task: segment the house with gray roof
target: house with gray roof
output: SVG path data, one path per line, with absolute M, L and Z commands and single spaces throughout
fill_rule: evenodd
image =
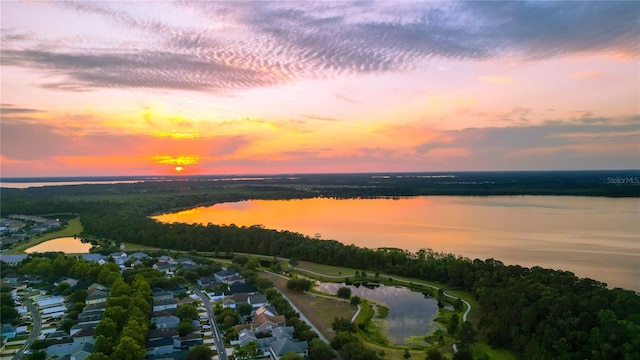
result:
M 82 330 L 85 329 L 95 329 L 98 323 L 99 322 L 90 322 L 92 323 L 87 323 L 77 324 L 70 328 L 70 334 L 72 337 Z
M 101 265 L 105 263 L 106 263 L 106 259 L 103 255 L 95 253 L 91 253 L 87 254 L 83 254 L 81 255 L 82 259 L 83 259 L 88 262 L 95 262 L 100 264 Z
M 174 338 L 157 338 L 159 339 L 147 340 L 146 345 L 146 349 L 145 356 L 154 356 L 172 353 L 176 351 L 174 348 Z
M 165 290 L 159 289 L 161 290 L 156 290 L 152 292 L 152 297 L 154 302 L 157 301 L 173 299 L 175 297 L 174 296 L 173 292 Z
M 92 343 L 87 342 L 83 343 L 74 350 L 71 354 L 70 360 L 83 360 L 87 359 L 87 357 L 93 353 L 93 343 Z
M 153 301 L 153 312 L 163 311 L 166 310 L 177 309 L 177 301 L 174 299 L 165 299 L 163 300 Z
M 285 353 L 293 352 L 302 356 L 306 358 L 308 354 L 308 343 L 305 341 L 297 341 L 295 342 L 289 339 L 281 339 L 272 343 L 270 349 L 270 354 L 273 360 L 279 360 Z
M 109 293 L 105 291 L 95 290 L 95 291 L 88 295 L 85 301 L 86 304 L 88 305 L 97 303 L 106 302 L 109 296 Z
M 151 322 L 156 325 L 157 330 L 158 329 L 169 329 L 176 328 L 180 325 L 180 320 L 181 319 L 176 316 L 170 315 L 169 316 L 165 316 L 155 317 L 151 318 Z
M 24 254 L 16 255 L 0 254 L 0 261 L 1 261 L 9 265 L 14 266 L 18 264 L 28 257 L 26 256 L 29 256 Z
M 95 343 L 95 329 L 91 328 L 87 328 L 79 331 L 72 336 L 73 340 L 73 342 L 78 343 Z

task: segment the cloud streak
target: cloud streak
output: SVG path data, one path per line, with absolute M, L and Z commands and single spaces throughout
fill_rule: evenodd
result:
M 141 4 L 79 2 L 59 4 L 62 8 L 78 16 L 89 14 L 102 19 L 113 28 L 128 33 L 128 40 L 116 43 L 53 37 L 47 34 L 33 35 L 17 28 L 3 37 L 9 40 L 2 52 L 1 65 L 37 69 L 59 77 L 42 83 L 43 87 L 74 91 L 84 91 L 96 88 L 138 88 L 191 90 L 223 93 L 243 89 L 267 87 L 309 78 L 331 78 L 347 74 L 362 74 L 410 70 L 431 59 L 462 60 L 506 60 L 533 61 L 561 56 L 588 53 L 619 54 L 636 57 L 639 53 L 638 42 L 640 7 L 636 2 L 477 2 L 453 3 L 427 2 L 410 3 L 360 2 L 214 2 L 170 3 L 159 11 L 140 11 Z M 193 19 L 193 23 L 181 24 L 168 20 L 168 11 Z

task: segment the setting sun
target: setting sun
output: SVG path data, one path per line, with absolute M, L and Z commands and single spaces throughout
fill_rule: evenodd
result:
M 177 172 L 181 172 L 183 169 L 183 167 L 181 166 L 176 166 L 175 169 Z

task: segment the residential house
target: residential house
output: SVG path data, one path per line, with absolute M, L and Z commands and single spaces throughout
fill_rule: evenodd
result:
M 176 328 L 180 325 L 180 320 L 181 319 L 176 316 L 170 315 L 169 316 L 165 316 L 155 317 L 151 318 L 151 322 L 156 325 L 157 330 L 158 329 L 171 329 Z
M 238 275 L 237 271 L 236 271 L 232 269 L 225 269 L 220 271 L 219 271 L 214 274 L 215 279 L 219 282 L 225 282 L 226 284 L 226 279 L 231 276 Z
M 42 284 L 43 280 L 43 277 L 38 275 L 25 275 L 23 278 L 23 283 L 25 283 L 31 285 L 37 285 Z
M 186 335 L 182 337 L 175 337 L 173 343 L 173 347 L 177 349 L 185 350 L 189 349 L 194 346 L 203 344 L 202 338 L 200 334 L 191 333 Z
M 157 290 L 153 291 L 152 295 L 154 303 L 156 301 L 173 299 L 174 298 L 174 294 L 172 292 L 159 289 L 161 290 Z
M 1 329 L 0 336 L 3 338 L 7 339 L 11 339 L 15 337 L 16 335 L 16 327 L 11 325 L 12 324 L 4 324 Z
M 106 260 L 104 256 L 100 254 L 94 253 L 91 253 L 87 254 L 82 254 L 81 257 L 86 261 L 91 262 L 95 262 L 101 265 L 106 263 Z
M 161 338 L 168 338 L 166 337 L 172 338 L 177 337 L 179 333 L 176 329 L 160 329 L 156 328 L 156 329 L 149 330 L 147 333 L 147 339 L 151 340 Z
M 130 259 L 141 260 L 143 260 L 149 258 L 149 256 L 145 253 L 141 252 L 137 252 L 132 254 L 131 253 Z
M 308 354 L 308 343 L 305 341 L 295 341 L 288 339 L 281 339 L 272 343 L 270 349 L 271 360 L 278 360 L 285 354 L 291 352 L 298 354 L 306 358 Z
M 258 289 L 251 285 L 239 282 L 235 282 L 235 283 L 230 284 L 228 290 L 229 294 L 244 293 L 254 294 L 258 293 Z
M 91 323 L 87 323 L 77 324 L 72 327 L 71 326 L 70 332 L 69 332 L 72 337 L 78 333 L 79 332 L 85 329 L 95 329 L 98 323 L 99 322 L 89 322 Z
M 268 300 L 265 296 L 261 295 L 242 293 L 236 293 L 238 294 L 233 294 L 225 298 L 223 302 L 223 307 L 236 309 L 240 304 L 249 303 L 252 307 L 257 308 L 268 304 Z
M 101 302 L 99 303 L 95 303 L 86 305 L 83 309 L 83 313 L 88 312 L 99 311 L 104 312 L 106 308 L 107 304 L 106 302 Z
M 87 357 L 93 353 L 93 343 L 85 342 L 87 343 L 80 343 L 82 344 L 72 351 L 70 358 L 70 360 L 83 360 L 87 359 Z
M 171 263 L 158 261 L 158 262 L 153 265 L 152 268 L 156 270 L 165 272 L 165 274 L 169 275 L 173 275 L 176 270 L 177 270 L 177 266 L 176 265 Z
M 26 259 L 28 255 L 23 254 L 19 255 L 0 254 L 0 261 L 1 261 L 11 266 L 13 266 L 17 265 L 25 259 Z
M 95 329 L 91 328 L 87 328 L 79 331 L 72 336 L 74 344 L 75 343 L 95 343 Z
M 280 326 L 284 326 L 286 322 L 286 317 L 283 315 L 271 316 L 264 314 L 262 314 L 255 317 L 251 323 L 251 327 L 257 332 L 266 332 L 271 333 L 273 329 Z
M 88 305 L 97 303 L 106 302 L 109 296 L 109 292 L 99 290 L 95 290 L 95 291 L 89 294 L 84 302 Z
M 156 312 L 166 310 L 177 309 L 177 301 L 174 299 L 164 299 L 166 300 L 153 301 L 153 312 Z
M 174 338 L 157 338 L 159 339 L 147 340 L 146 343 L 146 349 L 145 356 L 154 356 L 168 354 L 175 352 L 174 345 Z
M 268 301 L 266 297 L 266 296 L 258 294 L 253 294 L 248 297 L 247 302 L 254 308 L 260 308 L 260 307 L 268 305 Z
M 95 312 L 91 312 L 83 313 L 79 314 L 77 320 L 79 324 L 82 323 L 89 323 L 96 322 L 96 323 L 101 321 L 103 316 L 104 311 L 99 311 Z
M 21 275 L 16 273 L 10 273 L 4 277 L 4 281 L 9 284 L 16 284 L 20 281 L 21 277 Z
M 88 294 L 91 294 L 97 290 L 102 291 L 107 291 L 107 287 L 106 287 L 103 285 L 98 283 L 94 283 L 90 285 L 87 290 Z
M 69 356 L 81 345 L 70 342 L 68 343 L 61 343 L 55 344 L 48 346 L 45 350 L 47 359 L 58 359 L 62 358 L 66 356 Z
M 32 299 L 36 302 L 37 306 L 41 308 L 47 308 L 52 307 L 59 306 L 64 304 L 64 297 L 60 296 L 48 296 L 44 297 L 36 297 Z
M 225 298 L 223 302 L 223 306 L 224 308 L 228 308 L 237 309 L 240 304 L 246 303 L 250 294 L 244 293 L 238 293 L 225 297 Z
M 125 265 L 124 264 L 129 258 L 127 254 L 123 252 L 114 252 L 109 255 L 109 257 L 113 258 L 113 259 L 117 265 L 121 267 Z
M 57 286 L 61 283 L 65 282 L 71 286 L 69 287 L 73 287 L 77 285 L 79 281 L 79 280 L 74 279 L 66 277 L 61 277 L 54 281 L 54 286 Z
M 254 317 L 258 315 L 265 314 L 269 316 L 274 316 L 278 315 L 277 312 L 273 306 L 268 306 L 264 305 L 262 306 L 261 306 L 253 312 L 252 311 L 252 316 L 254 316 Z
M 214 288 L 218 283 L 214 276 L 213 278 L 212 276 L 210 277 L 202 277 L 198 279 L 197 278 L 197 283 L 200 288 L 204 288 L 207 287 Z

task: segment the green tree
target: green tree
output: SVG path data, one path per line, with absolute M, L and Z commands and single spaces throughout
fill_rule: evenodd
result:
M 250 315 L 253 309 L 252 305 L 247 303 L 243 303 L 239 305 L 237 309 L 238 313 L 242 316 L 246 316 Z
M 36 351 L 24 359 L 27 360 L 45 360 L 47 356 L 45 351 Z
M 403 355 L 403 356 L 405 359 L 409 359 L 411 356 L 411 355 L 408 349 L 405 349 Z
M 466 321 L 461 324 L 458 333 L 458 339 L 461 347 L 466 348 L 473 343 L 475 339 L 476 331 L 473 326 L 470 322 Z
M 353 296 L 350 301 L 350 304 L 356 306 L 360 304 L 361 302 L 361 298 L 358 296 Z
M 19 315 L 18 311 L 14 308 L 13 307 L 2 304 L 0 308 L 0 319 L 1 319 L 3 323 L 9 323 L 16 319 Z
M 184 320 L 179 324 L 178 331 L 178 332 L 180 336 L 184 336 L 192 332 L 193 332 L 193 326 L 190 320 Z
M 336 354 L 330 346 L 326 343 L 318 338 L 313 338 L 309 343 L 309 347 L 308 352 L 309 360 L 332 360 L 336 358 Z
M 233 355 L 236 360 L 247 360 L 256 358 L 260 355 L 259 346 L 257 342 L 251 341 L 244 346 L 239 348 L 234 351 Z
M 214 351 L 209 348 L 209 347 L 201 345 L 199 345 L 191 348 L 191 349 L 187 355 L 185 360 L 208 360 L 212 359 L 213 356 L 216 355 Z
M 351 289 L 347 287 L 340 287 L 337 291 L 337 295 L 339 298 L 348 299 L 351 297 Z
M 126 309 L 120 306 L 107 306 L 103 314 L 103 321 L 105 318 L 109 318 L 114 321 L 117 326 L 118 332 L 123 328 L 126 321 L 128 317 L 128 313 Z
M 447 324 L 447 330 L 449 334 L 454 334 L 458 331 L 459 321 L 459 317 L 457 313 L 453 313 L 450 318 Z
M 260 262 L 258 258 L 254 257 L 250 257 L 252 258 L 249 258 L 244 267 L 249 270 L 255 270 L 260 266 Z
M 108 355 L 112 354 L 116 344 L 115 338 L 107 337 L 103 335 L 98 335 L 94 344 L 94 352 L 102 353 L 108 356 Z
M 189 320 L 193 319 L 197 317 L 198 317 L 198 312 L 196 308 L 196 307 L 191 304 L 185 304 L 181 306 L 180 306 L 176 312 L 176 316 L 177 316 L 182 320 L 188 319 Z
M 119 341 L 110 358 L 113 360 L 139 360 L 144 358 L 145 350 L 136 340 L 128 336 L 122 336 Z
M 110 357 L 101 352 L 94 352 L 88 356 L 87 359 L 88 360 L 109 360 L 110 358 Z
M 356 328 L 354 324 L 349 319 L 342 317 L 335 317 L 332 323 L 332 329 L 338 333 L 339 332 L 347 332 L 354 333 L 356 332 Z
M 454 360 L 473 360 L 473 357 L 470 351 L 465 349 L 463 350 L 461 350 L 454 354 L 453 359 Z
M 443 356 L 442 355 L 438 350 L 434 349 L 431 349 L 427 351 L 426 356 L 426 360 L 443 360 Z
M 307 291 L 311 289 L 312 283 L 310 280 L 306 279 L 299 279 L 295 278 L 297 279 L 292 279 L 288 280 L 287 284 L 287 288 L 301 292 Z
M 114 339 L 118 337 L 118 332 L 117 325 L 113 319 L 107 317 L 103 317 L 103 318 L 97 325 L 95 331 L 96 336 L 102 335 L 105 337 Z
M 304 357 L 301 355 L 294 352 L 288 352 L 284 354 L 283 355 L 280 359 L 285 360 L 304 360 Z

